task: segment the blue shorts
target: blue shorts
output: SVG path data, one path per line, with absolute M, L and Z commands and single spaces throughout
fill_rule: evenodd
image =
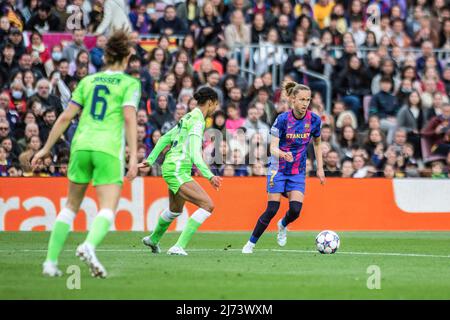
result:
M 284 193 L 292 191 L 299 191 L 304 194 L 305 192 L 305 171 L 300 172 L 299 174 L 289 175 L 274 171 L 268 173 L 272 173 L 267 176 L 267 193 Z

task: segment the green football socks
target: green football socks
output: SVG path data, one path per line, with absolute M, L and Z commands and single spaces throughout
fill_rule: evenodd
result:
M 159 243 L 162 237 L 169 227 L 173 220 L 178 217 L 181 213 L 179 213 L 171 212 L 171 211 L 167 209 L 162 212 L 162 213 L 158 220 L 157 226 L 156 227 L 153 232 L 150 236 L 150 240 L 155 244 Z
M 194 213 L 188 220 L 187 224 L 181 234 L 176 244 L 174 245 L 185 249 L 188 244 L 197 230 L 202 224 L 202 223 L 212 214 L 207 211 L 201 208 L 194 212 Z
M 67 238 L 70 231 L 70 227 L 75 217 L 75 213 L 69 209 L 63 208 L 58 215 L 52 230 L 48 244 L 48 248 L 46 261 L 50 261 L 56 263 L 65 243 Z
M 114 221 L 114 214 L 112 210 L 108 209 L 101 209 L 94 221 L 88 234 L 85 242 L 91 245 L 95 248 L 101 243 L 110 229 L 111 226 Z

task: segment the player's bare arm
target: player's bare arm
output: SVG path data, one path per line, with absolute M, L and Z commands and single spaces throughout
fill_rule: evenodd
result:
M 132 106 L 124 106 L 124 116 L 126 136 L 127 144 L 130 152 L 129 159 L 127 176 L 128 180 L 132 181 L 137 175 L 138 168 L 137 165 L 137 130 L 136 113 L 136 109 Z
M 70 102 L 67 108 L 58 118 L 50 133 L 48 138 L 43 148 L 36 153 L 31 162 L 32 167 L 35 168 L 37 164 L 39 159 L 42 159 L 45 155 L 49 153 L 51 149 L 61 136 L 66 130 L 70 124 L 72 119 L 77 115 L 80 110 L 80 107 L 74 103 Z
M 323 166 L 323 160 L 321 148 L 321 140 L 320 136 L 318 137 L 313 138 L 315 156 L 317 163 L 317 176 L 320 180 L 321 184 L 325 184 L 325 176 Z
M 280 149 L 279 148 L 279 144 L 280 140 L 278 137 L 272 136 L 271 139 L 270 150 L 271 154 L 278 158 L 284 159 L 289 162 L 291 162 L 294 160 L 291 152 L 285 152 Z

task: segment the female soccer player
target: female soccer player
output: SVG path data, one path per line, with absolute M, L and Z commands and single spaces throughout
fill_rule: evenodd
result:
M 272 138 L 270 147 L 271 153 L 271 161 L 269 173 L 267 180 L 268 202 L 266 210 L 260 217 L 249 240 L 242 249 L 242 253 L 248 254 L 253 253 L 254 246 L 269 224 L 271 220 L 276 214 L 279 208 L 281 195 L 287 195 L 289 199 L 289 209 L 284 217 L 277 222 L 278 230 L 277 241 L 280 246 L 285 246 L 287 239 L 287 226 L 298 218 L 302 207 L 305 189 L 305 171 L 307 155 L 307 149 L 309 142 L 313 137 L 315 155 L 317 162 L 317 175 L 323 185 L 325 180 L 322 155 L 320 144 L 320 133 L 321 121 L 319 116 L 307 110 L 311 99 L 311 92 L 309 87 L 290 81 L 283 84 L 283 91 L 287 98 L 292 110 L 283 113 L 278 116 L 271 129 Z
M 162 212 L 155 229 L 151 235 L 143 238 L 143 243 L 151 248 L 153 253 L 160 253 L 159 242 L 173 220 L 181 214 L 186 200 L 199 207 L 189 219 L 176 244 L 169 249 L 167 253 L 173 255 L 187 255 L 184 249 L 198 228 L 211 214 L 214 208 L 213 202 L 208 195 L 197 182 L 192 179 L 191 172 L 193 163 L 198 168 L 204 177 L 208 179 L 213 187 L 219 189 L 222 179 L 213 175 L 203 160 L 202 153 L 202 143 L 206 117 L 211 116 L 218 106 L 218 94 L 210 88 L 205 87 L 198 90 L 193 96 L 197 101 L 198 107 L 186 115 L 179 121 L 178 125 L 162 136 L 149 156 L 146 162 L 140 163 L 138 167 L 152 166 L 160 153 L 167 145 L 171 143 L 171 147 L 166 156 L 162 166 L 163 176 L 169 188 L 169 208 Z
M 84 243 L 78 246 L 75 254 L 90 267 L 91 273 L 94 277 L 106 277 L 107 272 L 95 255 L 95 248 L 102 242 L 115 218 L 115 214 L 121 191 L 124 173 L 124 162 L 125 136 L 130 153 L 127 177 L 130 181 L 137 175 L 137 133 L 136 112 L 141 94 L 140 81 L 123 73 L 127 66 L 131 46 L 127 34 L 122 31 L 117 31 L 108 40 L 105 51 L 106 71 L 87 76 L 77 85 L 67 109 L 61 114 L 51 131 L 45 146 L 34 156 L 31 166 L 35 167 L 48 152 L 65 131 L 73 118 L 82 110 L 78 126 L 71 145 L 71 155 L 68 169 L 69 187 L 67 202 L 58 215 L 49 240 L 47 258 L 43 265 L 43 274 L 50 276 L 61 276 L 62 272 L 57 268 L 57 261 L 84 196 L 89 183 L 92 181 L 98 197 L 100 210 L 93 223 Z

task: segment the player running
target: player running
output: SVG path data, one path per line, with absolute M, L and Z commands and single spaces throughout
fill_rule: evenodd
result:
M 253 248 L 279 209 L 281 195 L 287 195 L 289 199 L 289 209 L 283 218 L 278 221 L 278 230 L 277 241 L 280 246 L 285 246 L 287 241 L 287 226 L 298 218 L 302 207 L 305 189 L 305 172 L 308 144 L 313 136 L 315 156 L 317 161 L 317 175 L 323 185 L 325 180 L 321 147 L 320 131 L 321 123 L 320 117 L 307 109 L 311 100 L 311 92 L 309 87 L 293 82 L 287 82 L 283 84 L 283 92 L 287 97 L 292 110 L 286 112 L 279 115 L 271 129 L 272 138 L 270 147 L 271 155 L 270 168 L 267 180 L 268 202 L 266 210 L 260 217 L 249 240 L 242 249 L 242 253 L 248 254 L 253 253 Z
M 171 144 L 171 148 L 166 155 L 162 168 L 162 175 L 169 188 L 169 209 L 164 210 L 159 218 L 156 228 L 150 236 L 146 236 L 142 240 L 144 244 L 150 247 L 153 253 L 160 253 L 159 242 L 173 220 L 181 214 L 186 200 L 199 207 L 189 219 L 176 244 L 169 249 L 167 253 L 171 255 L 188 255 L 184 250 L 198 228 L 211 214 L 214 208 L 213 202 L 203 188 L 190 176 L 193 164 L 198 168 L 203 176 L 209 180 L 211 184 L 216 190 L 220 187 L 222 179 L 213 175 L 204 161 L 202 155 L 202 143 L 206 117 L 211 116 L 218 106 L 218 97 L 216 92 L 210 88 L 206 87 L 199 90 L 193 95 L 199 106 L 186 115 L 179 121 L 178 125 L 162 136 L 149 156 L 146 162 L 140 163 L 138 167 L 145 167 L 153 165 L 158 156 L 167 145 Z
M 137 175 L 137 132 L 136 113 L 141 93 L 140 82 L 124 73 L 130 54 L 130 44 L 127 34 L 122 31 L 117 31 L 109 38 L 105 50 L 105 71 L 87 76 L 77 85 L 67 109 L 61 114 L 51 131 L 45 146 L 35 155 L 32 162 L 34 168 L 49 151 L 65 131 L 73 118 L 81 111 L 78 127 L 71 144 L 71 155 L 68 169 L 69 189 L 67 202 L 58 215 L 49 240 L 47 258 L 43 265 L 43 274 L 50 276 L 61 276 L 62 272 L 57 268 L 57 261 L 90 181 L 96 189 L 100 210 L 92 225 L 85 241 L 76 250 L 76 255 L 89 266 L 92 276 L 103 278 L 107 276 L 106 270 L 96 257 L 95 248 L 102 242 L 115 218 L 115 213 L 121 192 L 124 173 L 124 161 L 125 137 L 130 152 L 127 177 L 130 181 Z

